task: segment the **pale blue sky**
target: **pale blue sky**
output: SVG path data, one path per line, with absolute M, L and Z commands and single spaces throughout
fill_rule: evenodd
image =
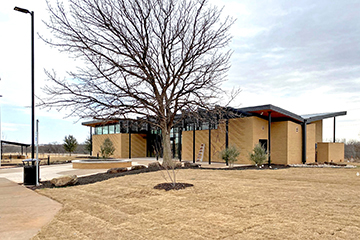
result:
M 231 69 L 228 76 L 229 80 L 223 87 L 241 86 L 242 92 L 233 104 L 234 107 L 243 107 L 266 104 L 272 104 L 300 115 L 303 114 L 338 111 L 348 111 L 348 115 L 337 118 L 337 138 L 359 139 L 360 127 L 360 23 L 360 1 L 342 0 L 293 1 L 283 0 L 235 0 L 212 1 L 218 5 L 225 6 L 224 13 L 234 16 L 238 20 L 231 30 L 234 37 L 230 47 L 234 50 Z M 29 107 L 31 103 L 30 88 L 31 80 L 30 63 L 30 15 L 14 11 L 15 5 L 35 12 L 35 32 L 51 37 L 41 20 L 48 20 L 45 0 L 14 0 L 0 2 L 0 27 L 1 31 L 0 46 L 0 95 L 4 96 L 0 99 L 2 130 L 2 140 L 30 143 L 31 134 L 30 129 L 31 119 Z M 36 109 L 36 117 L 40 122 L 40 143 L 62 142 L 66 134 L 72 134 L 82 143 L 89 134 L 89 129 L 81 125 L 81 121 L 75 123 L 76 119 L 65 118 L 66 112 L 49 111 Z M 36 36 L 35 42 L 36 94 L 41 95 L 41 88 L 45 83 L 44 68 L 57 71 L 59 76 L 65 77 L 65 71 L 75 67 L 82 62 L 75 61 L 65 54 L 60 54 L 56 49 L 52 49 Z M 332 119 L 324 123 L 324 139 L 330 139 L 332 135 Z

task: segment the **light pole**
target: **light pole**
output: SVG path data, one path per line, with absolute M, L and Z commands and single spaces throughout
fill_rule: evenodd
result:
M 31 16 L 31 48 L 32 76 L 32 122 L 32 153 L 31 158 L 34 159 L 35 143 L 35 103 L 34 94 L 35 96 L 34 89 L 34 12 L 23 8 L 17 7 L 15 7 L 14 10 L 17 11 L 24 13 L 29 13 Z M 32 165 L 34 165 L 34 161 L 33 160 Z

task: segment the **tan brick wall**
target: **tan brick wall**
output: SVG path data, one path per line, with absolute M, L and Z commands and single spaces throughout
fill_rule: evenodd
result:
M 318 150 L 317 148 L 318 156 L 318 161 L 319 163 L 330 162 L 343 162 L 344 160 L 344 143 L 327 143 L 321 142 L 323 143 L 318 143 Z
M 99 156 L 101 157 L 101 153 L 100 148 L 106 138 L 109 138 L 112 142 L 115 148 L 115 152 L 114 153 L 111 157 L 116 158 L 122 158 L 121 150 L 122 142 L 122 135 L 124 134 L 105 134 L 103 135 L 93 135 L 92 138 L 92 143 L 93 141 L 92 147 L 92 151 L 94 156 L 96 156 L 99 152 Z
M 121 134 L 121 157 L 124 158 L 128 158 L 129 156 L 129 134 L 125 133 L 123 134 Z
M 248 158 L 248 154 L 252 151 L 254 144 L 253 145 L 254 139 L 254 125 L 259 122 L 255 119 L 263 120 L 256 117 L 245 117 L 247 118 L 230 119 L 229 124 L 229 146 L 235 146 L 240 152 L 237 163 L 243 163 L 247 164 L 251 163 Z M 256 126 L 259 127 L 261 126 Z M 258 138 L 257 141 L 258 143 Z
M 131 157 L 133 158 L 146 157 L 146 146 L 147 142 L 146 139 L 146 134 L 131 134 Z
M 106 138 L 109 138 L 113 142 L 115 149 L 115 153 L 110 157 L 115 158 L 129 158 L 129 135 L 126 133 L 119 134 L 111 134 L 97 135 L 93 135 L 93 155 L 96 156 L 98 152 L 101 157 L 100 148 Z M 144 138 L 145 134 L 131 134 L 132 148 L 132 157 L 136 158 L 137 157 L 146 157 L 146 139 Z
M 288 161 L 288 122 L 273 122 L 271 125 L 271 163 L 276 164 L 282 164 L 286 165 Z
M 323 133 L 323 122 L 324 121 L 320 120 L 313 123 L 314 124 L 316 125 L 316 137 L 315 142 L 318 143 L 316 142 L 321 142 L 323 141 L 322 137 Z
M 220 153 L 224 148 L 225 150 L 225 143 L 226 127 L 225 122 L 220 124 L 219 123 L 218 129 L 216 129 L 212 130 L 211 137 L 211 154 L 212 152 L 211 160 L 214 162 L 225 162 L 221 159 L 220 155 Z
M 299 124 L 292 122 L 288 122 L 288 157 L 287 164 L 301 164 L 302 162 L 302 126 Z
M 321 163 L 328 162 L 329 160 L 329 150 L 328 143 L 318 143 L 317 150 L 317 162 Z
M 329 144 L 330 148 L 330 163 L 331 161 L 336 162 L 344 162 L 344 143 L 331 143 Z
M 195 137 L 196 141 L 195 142 L 195 159 L 196 161 L 200 148 L 201 144 L 204 143 L 205 145 L 203 160 L 203 162 L 208 162 L 209 143 L 209 131 L 207 130 L 198 130 L 197 132 L 196 130 Z M 191 161 L 192 159 L 192 153 L 191 155 Z M 191 150 L 192 152 L 192 148 L 191 146 Z
M 315 162 L 315 152 L 316 134 L 316 124 L 312 123 L 307 125 L 307 133 L 306 154 L 306 163 L 310 163 Z
M 193 135 L 193 131 L 183 131 L 182 134 L 182 160 L 187 161 L 192 161 L 192 156 L 193 150 L 192 152 L 193 144 L 192 146 Z
M 247 163 L 252 164 L 252 162 L 250 161 L 248 156 L 250 152 L 252 152 L 255 145 L 258 144 L 260 139 L 268 140 L 268 121 L 257 117 L 251 117 L 252 123 L 252 132 L 253 138 L 250 146 L 246 149 L 246 154 L 245 152 L 246 161 L 243 163 Z M 268 161 L 268 157 L 265 161 L 266 162 Z

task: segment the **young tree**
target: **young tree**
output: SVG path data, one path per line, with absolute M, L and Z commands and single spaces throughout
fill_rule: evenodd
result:
M 112 141 L 108 138 L 106 138 L 103 143 L 101 147 L 100 148 L 101 156 L 102 154 L 103 158 L 109 158 L 109 156 L 113 155 L 114 151 L 115 151 L 115 147 L 113 145 Z
M 234 162 L 238 161 L 237 160 L 237 158 L 240 154 L 240 152 L 235 146 L 231 146 L 227 148 L 226 148 L 220 152 L 220 155 L 223 160 L 225 160 L 226 163 L 229 164 L 229 167 L 233 167 Z
M 70 153 L 70 157 L 71 155 L 71 153 L 75 151 L 78 145 L 77 140 L 71 135 L 67 135 L 69 136 L 65 136 L 63 147 L 65 151 Z
M 252 153 L 249 153 L 249 158 L 255 165 L 259 166 L 263 164 L 263 163 L 266 159 L 267 158 L 267 154 L 265 148 L 259 143 L 257 144 L 256 144 L 254 148 Z
M 55 6 L 48 5 L 50 13 L 50 21 L 45 23 L 55 37 L 55 41 L 43 39 L 50 44 L 83 60 L 86 64 L 76 72 L 69 72 L 70 77 L 61 80 L 53 73 L 47 72 L 49 78 L 53 84 L 45 86 L 44 91 L 48 94 L 48 98 L 43 99 L 43 107 L 68 108 L 72 111 L 70 115 L 86 118 L 108 119 L 116 117 L 130 118 L 139 117 L 161 129 L 162 135 L 164 165 L 171 164 L 170 130 L 176 124 L 175 115 L 184 112 L 195 112 L 199 107 L 210 109 L 224 94 L 221 85 L 230 66 L 230 50 L 224 51 L 231 39 L 229 29 L 234 21 L 230 17 L 221 18 L 222 10 L 208 4 L 208 0 L 67 0 L 68 4 L 59 3 Z

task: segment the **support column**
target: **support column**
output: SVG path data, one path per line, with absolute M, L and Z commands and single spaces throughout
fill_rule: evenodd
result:
M 268 117 L 268 164 L 270 167 L 271 163 L 271 121 L 272 123 L 271 113 L 273 112 L 269 111 L 268 114 L 269 114 Z
M 305 119 L 304 122 L 302 125 L 302 133 L 303 131 L 302 136 L 302 163 L 305 164 L 306 162 L 307 145 L 307 122 Z
M 212 125 L 209 121 L 209 148 L 208 146 L 209 150 L 209 153 L 208 151 L 209 154 L 208 153 L 209 156 L 209 166 L 211 163 L 211 129 Z
M 92 130 L 93 132 L 92 127 L 90 127 L 90 141 L 91 147 L 90 156 L 92 156 Z
M 226 119 L 226 126 L 225 141 L 225 148 L 228 148 L 229 146 L 229 138 L 228 133 L 229 127 L 228 123 L 229 125 L 229 121 L 230 120 Z
M 181 150 L 182 152 L 182 126 L 177 129 L 179 129 L 178 132 L 178 156 L 180 162 L 182 159 L 181 152 L 182 154 Z
M 336 140 L 336 134 L 335 136 L 336 128 L 336 117 L 334 117 L 333 132 L 333 141 L 335 144 Z
M 195 163 L 195 136 L 196 134 L 195 133 L 196 129 L 195 131 L 196 127 L 196 123 L 194 121 L 193 128 L 193 163 Z
M 130 122 L 128 121 L 127 127 L 128 127 L 129 141 L 129 159 L 131 159 L 131 131 Z
M 228 125 L 229 121 L 230 120 L 226 119 L 225 124 L 225 133 L 226 131 L 225 136 L 225 148 L 228 149 L 229 145 L 228 130 Z M 228 161 L 226 161 L 226 165 L 228 166 Z

